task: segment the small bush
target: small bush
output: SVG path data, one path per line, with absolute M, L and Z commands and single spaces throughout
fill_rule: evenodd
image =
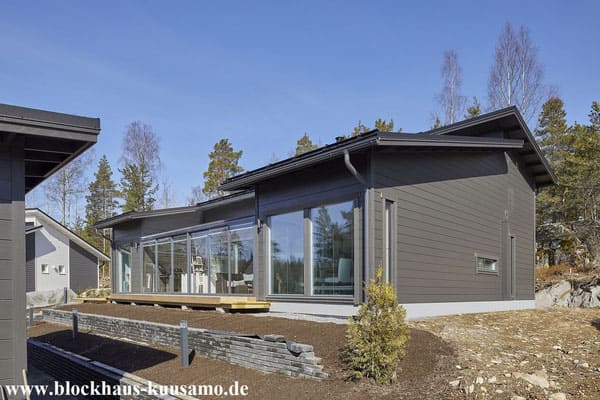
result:
M 397 301 L 396 293 L 391 285 L 382 279 L 383 271 L 381 265 L 377 270 L 375 279 L 366 285 L 367 302 L 361 305 L 356 317 L 350 318 L 346 336 L 347 341 L 345 355 L 346 362 L 351 370 L 350 379 L 359 379 L 363 377 L 374 378 L 379 384 L 388 384 L 396 380 L 396 369 L 398 362 L 405 354 L 405 348 L 410 336 L 409 329 L 405 323 L 406 311 Z

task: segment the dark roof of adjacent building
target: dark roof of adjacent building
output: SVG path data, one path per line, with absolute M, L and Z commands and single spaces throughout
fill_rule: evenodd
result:
M 38 208 L 27 208 L 25 212 L 26 217 L 33 216 L 43 220 L 47 226 L 50 226 L 57 231 L 61 233 L 70 240 L 76 243 L 83 248 L 103 261 L 110 261 L 110 257 L 106 255 L 100 250 L 83 238 L 64 225 L 59 222 L 43 211 Z M 39 225 L 26 228 L 25 233 L 30 234 L 42 228 L 44 225 Z
M 99 229 L 105 229 L 129 221 L 146 218 L 191 213 L 202 211 L 254 198 L 254 191 L 240 191 L 229 195 L 213 199 L 190 206 L 169 208 L 146 211 L 131 211 L 99 221 L 94 224 L 94 228 Z
M 312 151 L 235 176 L 227 180 L 219 189 L 227 191 L 253 188 L 257 183 L 280 175 L 343 156 L 344 152 L 353 152 L 376 146 L 400 146 L 406 148 L 493 150 L 506 149 L 518 150 L 525 160 L 526 167 L 530 169 L 538 186 L 542 186 L 554 183 L 555 177 L 524 121 L 515 107 L 510 107 L 431 131 L 415 134 L 382 132 L 375 130 L 330 144 Z M 510 138 L 478 137 L 479 133 L 490 133 L 495 131 L 506 131 Z
M 3 104 L 0 104 L 0 142 L 7 143 L 18 135 L 24 135 L 25 191 L 28 192 L 59 169 L 65 165 L 95 143 L 100 130 L 100 119 Z

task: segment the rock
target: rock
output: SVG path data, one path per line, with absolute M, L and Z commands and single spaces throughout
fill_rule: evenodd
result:
M 551 387 L 547 379 L 547 376 L 542 376 L 546 374 L 541 371 L 537 372 L 532 374 L 514 373 L 514 377 L 518 379 L 522 379 L 531 384 L 545 389 Z
M 482 377 L 478 376 L 475 381 L 476 384 L 480 385 L 484 383 L 484 379 Z
M 459 370 L 463 368 L 459 365 L 456 365 L 456 369 L 460 369 Z
M 454 381 L 450 381 L 449 384 L 453 387 L 458 387 L 460 383 L 460 380 L 452 380 Z
M 497 381 L 497 380 L 496 376 L 491 376 L 493 377 L 488 378 L 488 383 L 496 383 Z
M 557 392 L 559 393 L 553 393 L 551 396 L 550 394 L 549 400 L 566 400 L 567 398 L 565 393 Z
M 500 389 L 496 389 L 495 392 L 495 393 L 500 394 L 504 393 L 504 391 Z
M 511 400 L 527 400 L 527 399 L 521 396 L 519 396 L 515 395 L 511 397 Z
M 589 364 L 586 362 L 581 364 L 580 363 L 580 367 L 585 368 L 589 368 Z
M 474 386 L 472 383 L 468 388 L 468 393 L 470 394 L 474 392 Z
M 572 288 L 570 282 L 564 280 L 560 282 L 555 284 L 548 288 L 539 291 L 535 294 L 536 306 L 539 308 L 549 307 L 554 305 L 565 306 L 569 305 L 570 296 Z

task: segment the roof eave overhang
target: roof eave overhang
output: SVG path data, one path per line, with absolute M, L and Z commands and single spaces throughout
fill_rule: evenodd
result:
M 96 118 L 91 118 L 9 105 L 0 104 L 0 134 L 7 137 L 15 137 L 22 135 L 24 139 L 25 191 L 30 191 L 97 142 L 97 137 L 100 131 L 100 120 Z
M 540 166 L 543 171 L 534 172 L 533 176 L 538 188 L 551 185 L 557 183 L 557 178 L 520 113 L 516 107 L 512 106 L 499 110 L 454 124 L 427 132 L 427 134 L 436 135 L 456 135 L 467 134 L 469 129 L 476 126 L 508 118 L 515 118 L 519 126 L 519 130 L 523 135 L 526 142 L 520 152 L 523 157 L 533 156 L 534 160 L 527 161 L 528 167 Z
M 159 210 L 155 210 L 146 212 L 130 212 L 96 222 L 93 226 L 96 229 L 107 229 L 126 222 L 136 220 L 147 218 L 192 213 L 218 207 L 237 202 L 250 199 L 254 197 L 254 192 L 250 191 L 233 194 L 225 197 L 211 200 L 203 203 L 199 203 L 193 206 Z

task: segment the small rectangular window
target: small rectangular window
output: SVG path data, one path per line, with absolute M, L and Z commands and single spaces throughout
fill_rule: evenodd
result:
M 497 267 L 498 261 L 497 259 L 476 255 L 476 268 L 478 273 L 497 273 L 498 271 Z
M 41 264 L 41 272 L 44 274 L 49 274 L 49 271 L 48 264 Z
M 59 274 L 64 275 L 66 274 L 66 270 L 64 265 L 58 265 L 58 272 Z

